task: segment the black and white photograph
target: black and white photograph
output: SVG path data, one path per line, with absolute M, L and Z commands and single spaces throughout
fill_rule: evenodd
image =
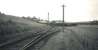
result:
M 98 50 L 98 0 L 0 0 L 0 50 Z

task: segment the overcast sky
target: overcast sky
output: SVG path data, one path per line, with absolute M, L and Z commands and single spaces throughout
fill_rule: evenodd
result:
M 66 5 L 65 10 L 65 20 L 71 22 L 83 21 L 87 21 L 95 19 L 95 17 L 98 17 L 97 13 L 98 15 L 98 9 L 97 11 L 98 7 L 97 8 L 98 3 L 97 5 L 98 1 L 96 0 L 0 0 L 0 11 L 3 13 L 11 15 L 20 16 L 20 17 L 23 16 L 32 16 L 30 17 L 36 16 L 38 19 L 40 17 L 42 19 L 47 19 L 48 13 L 49 11 L 50 15 L 50 20 L 61 20 L 62 18 L 62 4 L 65 4 Z

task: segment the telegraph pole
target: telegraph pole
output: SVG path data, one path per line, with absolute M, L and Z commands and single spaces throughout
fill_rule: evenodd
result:
M 48 11 L 48 26 L 49 24 L 49 15 L 50 15 Z
M 63 29 L 63 33 L 64 31 L 64 21 L 65 23 L 64 18 L 64 11 L 65 5 L 63 3 L 62 8 L 63 8 L 63 12 L 62 16 L 63 15 L 62 20 L 62 24 L 63 26 L 62 25 Z

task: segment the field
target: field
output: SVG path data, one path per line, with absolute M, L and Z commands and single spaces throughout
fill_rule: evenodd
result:
M 97 50 L 98 48 L 98 33 L 97 35 L 98 31 L 98 25 L 79 25 L 77 26 L 69 27 L 65 27 L 65 28 L 64 32 L 59 32 L 55 35 L 50 38 L 47 42 L 41 49 L 42 50 Z M 62 29 L 62 27 L 58 27 L 61 29 Z
M 73 25 L 68 24 L 68 26 L 64 26 L 64 33 L 62 29 L 62 24 L 57 25 L 53 24 L 54 25 L 50 24 L 50 25 L 38 23 L 34 21 L 26 19 L 19 17 L 9 15 L 1 14 L 0 15 L 0 50 L 20 50 L 21 48 L 25 48 L 26 46 L 26 48 L 31 47 L 27 50 L 97 50 L 98 48 L 98 25 L 92 24 L 94 25 L 89 25 L 92 23 L 88 24 L 83 24 L 85 25 L 81 24 L 76 25 L 72 24 Z M 55 33 L 55 34 L 53 33 L 54 31 Z M 33 44 L 35 45 L 30 45 L 32 44 Z M 57 29 L 57 33 L 56 31 Z M 28 43 L 29 45 L 27 45 Z M 27 49 L 23 49 L 25 50 Z M 39 38 L 36 38 L 37 37 Z
M 37 34 L 35 33 L 43 30 L 48 30 L 46 29 L 50 27 L 48 27 L 44 24 L 40 24 L 30 20 L 21 18 L 19 17 L 9 15 L 1 14 L 0 15 L 0 46 L 5 45 L 10 43 L 15 42 L 19 40 L 24 39 L 31 36 L 32 34 L 32 36 L 36 36 Z M 2 49 L 1 47 L 0 49 Z

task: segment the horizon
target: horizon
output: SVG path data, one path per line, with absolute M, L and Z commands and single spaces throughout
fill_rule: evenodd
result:
M 83 23 L 87 22 L 98 21 L 98 20 L 90 20 L 92 21 L 88 20 L 90 21 L 79 21 L 75 22 L 63 21 L 66 23 Z M 8 16 L 19 17 L 20 18 L 24 17 L 29 18 L 27 17 L 32 18 L 34 17 L 27 16 L 28 17 L 24 16 L 20 17 L 18 16 L 5 14 L 5 13 L 0 12 L 2 14 Z M 50 20 L 50 22 L 54 21 L 58 21 L 62 22 L 62 20 Z M 46 19 L 40 19 L 42 21 L 49 21 Z M 34 16 L 35 18 L 39 19 L 39 18 L 38 18 Z
M 97 13 L 98 15 L 97 11 L 98 13 L 97 7 L 98 3 L 97 5 L 98 1 L 96 0 L 40 0 L 42 1 L 38 0 L 14 0 L 16 1 L 11 0 L 7 1 L 8 0 L 4 0 L 0 2 L 0 7 L 1 5 L 0 10 L 1 12 L 8 15 L 12 15 L 22 17 L 22 16 L 26 17 L 30 16 L 31 17 L 36 16 L 38 18 L 42 19 L 47 20 L 48 12 L 50 13 L 50 21 L 55 20 L 62 20 L 62 7 L 60 7 L 64 4 L 66 5 L 65 10 L 65 21 L 70 22 L 75 22 L 90 21 L 95 20 L 97 19 L 98 21 L 98 17 Z M 5 2 L 6 1 L 8 2 Z

